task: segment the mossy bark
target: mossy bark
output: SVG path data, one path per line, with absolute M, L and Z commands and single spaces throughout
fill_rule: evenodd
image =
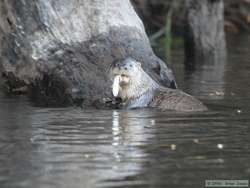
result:
M 137 16 L 129 0 L 118 1 L 116 0 L 40 0 L 35 1 L 25 0 L 1 0 L 0 5 L 0 70 L 6 81 L 9 91 L 12 91 L 23 86 L 27 86 L 29 95 L 34 99 L 46 105 L 70 105 L 76 102 L 82 102 L 87 105 L 91 105 L 93 101 L 110 96 L 110 82 L 106 71 L 111 63 L 115 60 L 131 56 L 143 63 L 143 68 L 156 80 L 166 86 L 171 87 L 175 87 L 175 82 L 171 71 L 166 64 L 156 57 L 153 52 L 141 21 Z

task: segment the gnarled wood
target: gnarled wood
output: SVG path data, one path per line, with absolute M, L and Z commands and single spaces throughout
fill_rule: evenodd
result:
M 88 105 L 95 100 L 109 95 L 111 90 L 106 71 L 112 61 L 130 56 L 142 62 L 145 70 L 156 80 L 162 83 L 166 86 L 175 87 L 175 83 L 172 73 L 162 61 L 155 56 L 151 48 L 142 23 L 135 13 L 133 8 L 128 0 L 119 1 L 115 0 L 39 0 L 35 1 L 25 0 L 2 0 L 0 3 L 0 43 L 2 44 L 0 48 L 0 70 L 4 75 L 6 79 L 10 90 L 27 85 L 30 96 L 46 104 L 60 105 L 71 104 L 75 102 L 84 100 Z

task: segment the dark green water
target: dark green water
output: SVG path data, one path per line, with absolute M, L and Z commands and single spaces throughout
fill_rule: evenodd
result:
M 249 179 L 250 175 L 250 58 L 250 36 L 234 37 L 229 39 L 229 56 L 227 62 L 218 62 L 211 65 L 204 65 L 192 73 L 185 72 L 182 64 L 183 56 L 181 51 L 175 51 L 173 58 L 175 71 L 179 87 L 203 100 L 210 108 L 208 112 L 196 114 L 190 114 L 171 112 L 160 112 L 155 110 L 147 109 L 128 111 L 116 111 L 84 110 L 72 108 L 62 108 L 58 109 L 33 107 L 25 97 L 11 98 L 0 95 L 0 188 L 45 188 L 68 188 L 117 187 L 128 188 L 132 187 L 151 188 L 165 187 L 174 188 L 198 188 L 203 187 L 206 179 Z

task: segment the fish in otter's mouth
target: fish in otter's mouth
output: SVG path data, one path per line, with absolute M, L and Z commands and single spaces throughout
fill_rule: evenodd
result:
M 120 87 L 124 86 L 128 84 L 129 84 L 130 79 L 129 76 L 122 74 L 121 75 L 117 74 L 118 75 L 115 75 L 113 82 L 112 88 L 112 92 L 115 97 L 117 97 L 120 89 Z

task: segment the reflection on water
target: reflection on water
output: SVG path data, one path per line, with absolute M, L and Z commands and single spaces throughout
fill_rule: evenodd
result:
M 192 73 L 184 74 L 181 55 L 175 59 L 174 67 L 180 88 L 203 99 L 207 103 L 211 110 L 207 112 L 197 114 L 169 112 L 162 112 L 150 109 L 145 109 L 128 111 L 124 110 L 109 111 L 95 110 L 85 110 L 74 108 L 43 108 L 33 107 L 25 97 L 12 98 L 0 95 L 0 188 L 22 187 L 26 188 L 41 187 L 61 188 L 96 187 L 169 187 L 173 188 L 181 187 L 192 188 L 204 187 L 205 179 L 248 179 L 250 175 L 250 139 L 249 135 L 250 113 L 250 87 L 248 83 L 248 77 L 250 73 L 250 66 L 248 62 L 250 55 L 248 48 L 250 38 L 246 36 L 244 38 L 228 39 L 234 48 L 229 50 L 229 57 L 227 62 L 213 66 L 203 65 Z

